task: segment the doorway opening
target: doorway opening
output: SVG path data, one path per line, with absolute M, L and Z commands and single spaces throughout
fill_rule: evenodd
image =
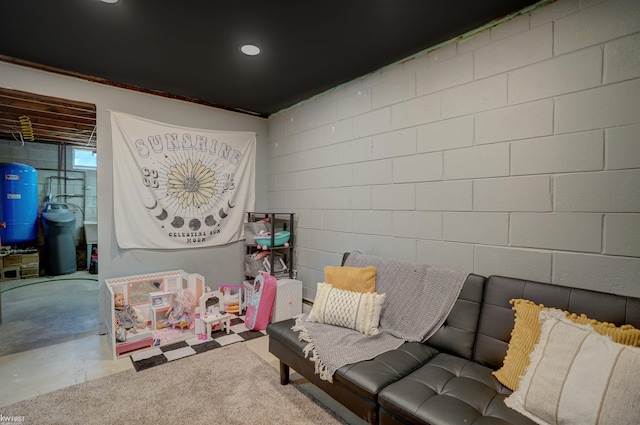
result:
M 99 331 L 98 314 L 97 277 L 88 273 L 92 253 L 97 254 L 97 161 L 91 162 L 97 158 L 96 108 L 94 104 L 14 90 L 0 87 L 0 163 L 16 165 L 37 172 L 37 193 L 33 196 L 36 210 L 34 223 L 23 219 L 25 211 L 31 212 L 32 202 L 25 206 L 21 204 L 0 205 L 0 236 L 6 236 L 0 239 L 0 332 L 2 339 L 15 341 L 14 346 L 2 347 L 0 355 L 58 343 L 63 340 Z M 65 204 L 73 218 L 72 223 L 64 228 L 70 243 L 62 246 L 60 234 L 44 230 L 47 225 L 59 232 L 58 222 L 44 220 L 43 210 L 51 204 Z M 23 200 L 31 197 L 18 192 L 12 187 L 10 191 L 13 199 Z M 3 233 L 13 225 L 18 231 Z M 69 310 L 70 305 L 77 305 L 77 311 Z M 91 237 L 87 238 L 86 228 L 90 229 Z M 15 335 L 29 335 L 26 340 Z M 35 224 L 33 233 L 28 229 Z

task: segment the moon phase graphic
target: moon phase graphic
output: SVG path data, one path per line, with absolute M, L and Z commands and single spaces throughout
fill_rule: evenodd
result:
M 177 228 L 181 228 L 184 224 L 184 220 L 182 217 L 178 216 L 177 215 L 171 223 L 172 226 L 177 229 Z
M 159 210 L 161 211 L 154 217 L 160 221 L 168 220 L 169 215 L 168 211 L 160 206 L 157 199 L 153 199 L 153 205 L 150 207 L 145 204 L 145 206 L 150 212 L 155 213 Z M 188 226 L 191 231 L 197 231 L 203 226 L 203 220 L 199 218 L 193 218 L 188 221 Z M 186 221 L 184 217 L 176 215 L 170 223 L 173 228 L 178 229 L 182 228 L 185 225 Z M 220 221 L 228 217 L 230 210 L 236 206 L 227 201 L 228 208 L 226 212 L 224 207 L 219 209 L 218 214 Z M 214 214 L 210 214 L 204 218 L 204 225 L 211 227 L 218 225 L 219 223 Z

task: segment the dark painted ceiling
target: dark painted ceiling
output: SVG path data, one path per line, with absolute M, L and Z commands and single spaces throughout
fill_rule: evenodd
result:
M 28 62 L 84 75 L 129 87 L 136 87 L 225 108 L 267 116 L 336 86 L 371 72 L 535 3 L 537 0 L 122 0 L 112 5 L 98 0 L 0 0 L 0 53 L 5 61 Z M 247 42 L 262 48 L 261 55 L 251 57 L 240 54 L 239 47 Z

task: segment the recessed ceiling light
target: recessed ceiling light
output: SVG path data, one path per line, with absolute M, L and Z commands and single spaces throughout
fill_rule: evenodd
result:
M 240 49 L 243 53 L 250 56 L 254 56 L 259 54 L 260 50 L 257 46 L 248 44 L 247 45 L 243 45 Z
M 101 0 L 102 2 L 109 3 L 116 3 L 119 1 L 117 0 Z

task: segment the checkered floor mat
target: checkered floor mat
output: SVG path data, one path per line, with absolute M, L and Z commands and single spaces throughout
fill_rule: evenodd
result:
M 189 339 L 183 340 L 178 342 L 132 354 L 130 357 L 136 371 L 140 371 L 172 361 L 228 345 L 253 339 L 265 336 L 267 331 L 254 331 L 250 330 L 244 325 L 243 316 L 231 320 L 230 334 L 221 329 L 212 331 L 211 339 L 205 340 L 200 340 L 195 336 Z

